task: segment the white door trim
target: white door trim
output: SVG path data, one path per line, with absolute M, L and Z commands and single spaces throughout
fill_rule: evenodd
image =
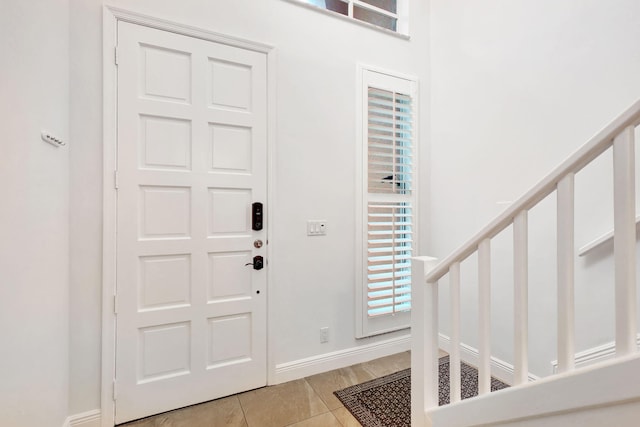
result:
M 117 69 L 115 62 L 115 50 L 117 39 L 117 21 L 127 22 L 236 47 L 267 54 L 267 217 L 269 226 L 267 237 L 267 261 L 269 265 L 267 272 L 267 384 L 273 384 L 276 372 L 273 355 L 274 350 L 271 344 L 273 336 L 270 305 L 273 300 L 270 295 L 274 278 L 274 251 L 273 246 L 274 218 L 275 152 L 276 104 L 275 49 L 271 46 L 153 17 L 105 5 L 103 16 L 103 189 L 103 256 L 102 301 L 102 352 L 101 401 L 102 427 L 113 427 L 115 406 L 114 398 L 115 356 L 115 312 L 114 301 L 116 273 L 116 194 L 115 184 L 117 117 L 116 113 Z

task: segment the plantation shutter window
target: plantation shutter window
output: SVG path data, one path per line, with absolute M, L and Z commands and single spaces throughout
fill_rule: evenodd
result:
M 363 239 L 361 245 L 363 251 L 360 276 L 361 284 L 362 307 L 360 311 L 359 336 L 367 336 L 408 327 L 410 322 L 411 296 L 411 258 L 413 254 L 415 230 L 414 223 L 416 204 L 414 182 L 415 170 L 414 135 L 414 82 L 385 74 L 364 70 L 363 77 L 363 120 L 362 154 L 364 158 L 362 170 L 363 179 L 362 208 Z
M 367 312 L 368 316 L 376 316 L 411 310 L 411 262 L 412 250 L 411 215 L 412 208 L 408 203 L 399 203 L 369 202 L 368 208 L 367 271 L 367 289 L 368 297 Z
M 397 194 L 411 194 L 411 189 L 412 146 L 411 133 L 412 118 L 411 113 L 411 100 L 409 96 L 373 88 L 368 88 L 368 136 L 367 140 L 368 148 L 368 193 Z

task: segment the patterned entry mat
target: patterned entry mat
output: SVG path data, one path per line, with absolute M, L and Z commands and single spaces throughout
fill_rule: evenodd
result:
M 411 418 L 410 404 L 411 377 L 411 369 L 406 369 L 390 375 L 369 381 L 334 392 L 343 404 L 364 427 L 409 427 Z M 475 368 L 462 362 L 461 369 L 461 386 L 463 399 L 476 396 L 478 392 L 478 373 Z M 439 405 L 449 404 L 449 358 L 446 356 L 439 359 Z M 508 387 L 508 385 L 492 377 L 491 387 L 493 392 Z

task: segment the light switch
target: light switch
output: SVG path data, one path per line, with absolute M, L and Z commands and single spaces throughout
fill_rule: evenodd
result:
M 326 235 L 327 225 L 327 220 L 307 220 L 307 236 L 321 236 Z

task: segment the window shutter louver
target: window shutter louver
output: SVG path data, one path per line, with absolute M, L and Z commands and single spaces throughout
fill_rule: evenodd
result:
M 412 123 L 411 100 L 410 96 L 373 88 L 368 89 L 368 192 L 386 194 L 411 194 L 412 180 Z
M 368 202 L 367 270 L 368 316 L 377 316 L 411 309 L 410 285 L 412 246 L 412 233 L 411 226 L 412 216 L 410 204 L 403 202 Z
M 366 209 L 367 233 L 366 271 L 367 291 L 367 316 L 373 317 L 407 311 L 411 309 L 411 262 L 413 239 L 413 137 L 412 130 L 413 117 L 411 96 L 377 88 L 369 87 L 367 97 L 367 205 Z

